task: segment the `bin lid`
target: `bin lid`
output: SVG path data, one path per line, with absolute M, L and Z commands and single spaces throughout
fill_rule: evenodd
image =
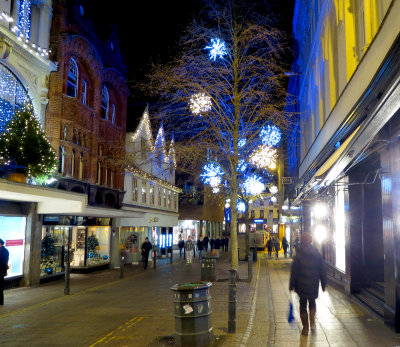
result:
M 199 289 L 204 289 L 208 288 L 213 285 L 212 284 L 211 282 L 197 282 L 193 283 L 188 283 L 176 284 L 171 287 L 171 290 L 178 291 L 191 291 Z

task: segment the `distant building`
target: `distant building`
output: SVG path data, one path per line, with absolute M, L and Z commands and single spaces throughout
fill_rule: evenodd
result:
M 400 229 L 399 215 L 400 177 L 399 155 L 400 93 L 399 79 L 400 69 L 400 2 L 388 0 L 321 1 L 297 0 L 293 22 L 293 31 L 298 44 L 298 55 L 293 68 L 294 73 L 290 83 L 290 90 L 298 99 L 297 109 L 298 122 L 288 139 L 288 176 L 299 176 L 290 197 L 293 205 L 301 206 L 301 232 L 311 232 L 321 248 L 331 280 L 372 309 L 400 333 L 400 293 L 396 288 L 400 285 L 398 249 L 400 245 L 397 235 Z
M 148 109 L 147 107 L 135 131 L 126 135 L 127 168 L 125 172 L 125 194 L 122 207 L 124 211 L 142 213 L 142 217 L 130 218 L 122 218 L 118 220 L 120 244 L 125 246 L 125 263 L 134 263 L 140 260 L 141 245 L 147 236 L 159 254 L 166 254 L 173 245 L 177 243 L 178 209 L 178 197 L 180 190 L 175 184 L 175 157 L 173 140 L 167 142 L 162 123 L 154 139 Z

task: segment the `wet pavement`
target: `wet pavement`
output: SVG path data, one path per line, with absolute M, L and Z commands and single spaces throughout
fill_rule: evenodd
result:
M 152 346 L 170 346 L 173 341 L 174 328 L 173 293 L 170 288 L 174 284 L 200 281 L 200 264 L 197 259 L 187 266 L 177 253 L 172 264 L 166 259 L 158 263 L 157 268 L 144 270 L 141 266 L 125 266 L 125 277 L 121 279 L 119 269 L 100 271 L 87 274 L 75 274 L 71 276 L 70 295 L 64 295 L 64 280 L 47 283 L 33 288 L 18 288 L 5 290 L 5 305 L 0 308 L 1 346 Z M 236 333 L 228 335 L 228 301 L 229 253 L 222 253 L 216 265 L 217 279 L 210 288 L 213 327 L 217 346 L 400 346 L 400 334 L 395 334 L 378 318 L 347 296 L 329 285 L 325 293 L 321 292 L 317 303 L 317 331 L 307 337 L 300 336 L 301 326 L 296 298 L 294 308 L 295 321 L 291 324 L 287 323 L 288 303 L 291 296 L 288 290 L 288 280 L 291 260 L 282 258 L 276 260 L 270 259 L 262 252 L 258 252 L 258 259 L 253 268 L 253 278 L 251 282 L 247 281 L 247 262 L 241 262 L 238 270 Z

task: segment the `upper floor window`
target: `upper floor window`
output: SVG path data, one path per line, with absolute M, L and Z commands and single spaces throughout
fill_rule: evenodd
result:
M 64 148 L 65 147 L 61 146 L 59 148 L 59 162 L 58 171 L 59 173 L 63 173 L 64 171 L 65 161 L 65 155 Z
M 132 178 L 132 199 L 133 201 L 137 201 L 138 199 L 138 182 L 137 178 Z
M 68 76 L 67 83 L 67 95 L 70 96 L 75 97 L 77 96 L 78 76 L 79 72 L 77 64 L 74 58 L 71 58 L 69 62 Z
M 153 205 L 155 204 L 155 191 L 154 184 L 152 183 L 150 183 L 150 190 L 149 188 L 150 196 L 150 204 Z
M 84 153 L 82 152 L 80 153 L 79 164 L 79 179 L 82 180 L 83 178 L 83 173 L 84 157 Z
M 98 160 L 97 163 L 97 175 L 96 180 L 97 184 L 100 184 L 101 182 L 101 160 Z
M 76 153 L 75 149 L 72 150 L 71 163 L 71 176 L 74 177 L 75 175 L 75 165 Z
M 102 96 L 101 113 L 101 118 L 106 120 L 108 119 L 109 103 L 109 95 L 108 90 L 106 86 L 103 86 L 102 92 Z
M 87 105 L 87 81 L 84 80 L 82 83 L 82 104 Z
M 26 39 L 30 39 L 31 21 L 31 0 L 21 0 L 20 3 L 19 11 L 18 16 L 18 27 L 20 34 L 24 35 Z
M 260 210 L 260 219 L 264 219 L 264 210 Z
M 147 182 L 144 180 L 142 180 L 142 203 L 146 204 L 146 200 L 147 194 L 146 196 L 147 190 Z
M 115 104 L 112 104 L 111 109 L 111 120 L 112 124 L 115 124 Z

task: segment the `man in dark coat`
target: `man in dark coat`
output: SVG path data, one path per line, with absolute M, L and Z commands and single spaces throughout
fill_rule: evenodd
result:
M 319 282 L 321 282 L 322 291 L 325 291 L 327 280 L 326 272 L 323 259 L 317 248 L 312 243 L 312 237 L 310 233 L 302 233 L 300 241 L 300 246 L 292 263 L 289 287 L 290 291 L 294 290 L 299 295 L 300 305 L 300 315 L 303 326 L 302 335 L 308 335 L 309 327 L 307 308 L 307 300 L 309 307 L 311 329 L 315 330 L 315 321 L 316 305 L 315 300 L 318 296 Z
M 209 239 L 207 235 L 205 235 L 203 239 L 204 244 L 204 248 L 206 252 L 208 251 L 208 247 Z
M 0 241 L 0 305 L 4 305 L 4 292 L 3 294 L 4 286 L 4 278 L 7 274 L 9 257 L 9 253 L 7 249 L 4 246 L 4 242 L 1 238 Z
M 216 237 L 214 247 L 216 251 L 216 255 L 218 259 L 220 255 L 221 241 L 218 237 L 217 239 Z
M 283 236 L 282 242 L 282 246 L 284 253 L 285 258 L 287 257 L 287 253 L 288 245 L 289 245 L 287 239 L 284 237 Z
M 150 250 L 152 249 L 152 245 L 149 241 L 148 236 L 147 238 L 146 236 L 145 241 L 142 245 L 141 249 L 142 251 L 142 255 L 144 263 L 144 269 L 146 269 L 148 264 L 148 259 Z

